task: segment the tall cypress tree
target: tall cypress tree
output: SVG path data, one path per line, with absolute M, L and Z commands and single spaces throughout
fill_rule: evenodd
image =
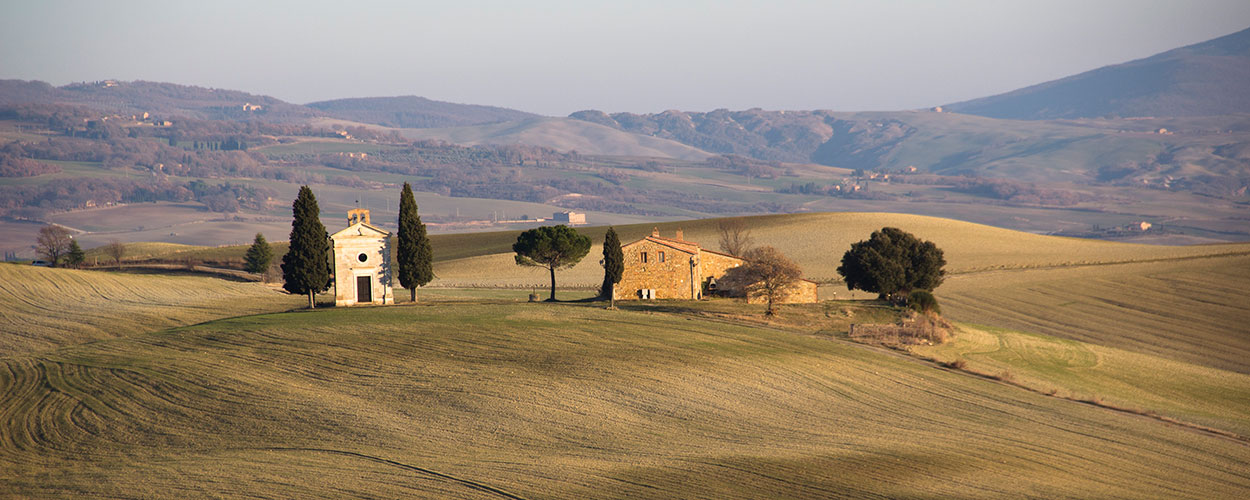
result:
M 398 252 L 399 278 L 401 285 L 410 290 L 412 302 L 417 302 L 417 287 L 423 286 L 433 279 L 432 264 L 432 250 L 425 226 L 420 219 L 417 206 L 409 183 L 405 182 L 402 190 L 399 211 Z
M 609 227 L 605 237 L 603 251 L 604 280 L 600 290 L 601 296 L 606 296 L 610 301 L 610 307 L 614 307 L 614 286 L 621 281 L 624 269 L 623 254 L 618 236 L 613 227 Z
M 319 218 L 319 208 L 314 195 L 308 186 L 301 186 L 298 196 L 293 205 L 293 218 L 289 250 L 283 257 L 281 266 L 284 279 L 284 289 L 291 293 L 308 294 L 309 308 L 315 308 L 315 293 L 326 290 L 329 286 L 330 273 L 328 233 Z

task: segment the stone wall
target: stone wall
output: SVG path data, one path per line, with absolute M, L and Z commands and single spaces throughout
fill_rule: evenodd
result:
M 799 280 L 796 284 L 784 293 L 775 303 L 784 304 L 813 303 L 818 302 L 818 287 L 817 283 L 805 280 Z M 747 300 L 749 304 L 766 304 L 768 299 L 764 296 L 749 296 Z
M 741 259 L 725 254 L 701 250 L 700 255 L 701 281 L 705 291 L 710 278 L 720 280 L 728 270 L 742 265 L 745 262 Z
M 645 239 L 623 248 L 624 268 L 621 282 L 616 285 L 614 292 L 617 300 L 640 299 L 639 290 L 646 289 L 654 289 L 656 299 L 687 299 L 698 298 L 699 288 L 695 287 L 692 292 L 697 296 L 692 298 L 690 253 L 650 240 Z M 647 262 L 642 261 L 642 253 L 647 254 Z M 659 258 L 662 251 L 664 256 L 663 261 Z

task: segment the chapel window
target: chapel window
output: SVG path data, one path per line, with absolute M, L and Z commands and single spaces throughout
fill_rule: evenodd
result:
M 665 254 L 663 251 L 659 251 L 661 252 L 658 252 L 659 262 L 661 263 L 665 262 Z

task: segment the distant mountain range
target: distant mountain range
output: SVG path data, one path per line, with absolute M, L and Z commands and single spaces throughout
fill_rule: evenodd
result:
M 1220 115 L 1250 112 L 1250 28 L 1223 37 L 1161 53 L 1147 58 L 1110 66 L 998 95 L 943 106 L 949 111 L 998 118 L 1029 120 L 1106 117 L 1167 117 Z
M 1004 94 L 944 106 L 943 110 L 849 113 L 826 111 L 717 110 L 708 112 L 667 111 L 649 114 L 579 111 L 566 118 L 552 118 L 500 107 L 447 103 L 414 96 L 340 99 L 301 105 L 243 92 L 163 83 L 102 81 L 54 87 L 45 83 L 14 80 L 0 81 L 0 105 L 31 103 L 75 104 L 128 113 L 146 112 L 165 117 L 271 121 L 325 126 L 362 125 L 390 128 L 409 138 L 442 140 L 459 144 L 528 144 L 592 155 L 638 156 L 698 160 L 714 154 L 739 155 L 767 161 L 809 163 L 848 168 L 896 170 L 909 167 L 944 174 L 1002 177 L 1041 182 L 1165 183 L 1216 195 L 1235 193 L 1250 182 L 1250 29 L 1216 39 Z
M 106 80 L 71 84 L 58 87 L 40 81 L 0 80 L 0 105 L 41 104 L 79 105 L 103 111 L 130 114 L 146 112 L 165 118 L 187 118 L 211 120 L 254 120 L 290 123 L 325 117 L 403 128 L 420 128 L 477 125 L 536 118 L 534 114 L 498 107 L 449 103 L 412 96 L 339 99 L 302 105 L 288 103 L 273 97 L 237 91 L 158 82 Z

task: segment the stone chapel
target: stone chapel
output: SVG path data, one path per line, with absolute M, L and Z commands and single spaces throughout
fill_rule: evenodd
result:
M 370 224 L 369 209 L 353 209 L 348 212 L 348 227 L 330 235 L 333 258 L 333 269 L 336 306 L 350 306 L 360 304 L 393 304 L 393 291 L 391 263 L 390 233 Z

